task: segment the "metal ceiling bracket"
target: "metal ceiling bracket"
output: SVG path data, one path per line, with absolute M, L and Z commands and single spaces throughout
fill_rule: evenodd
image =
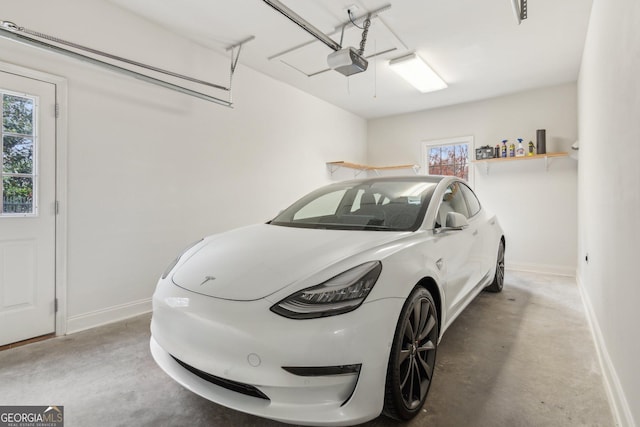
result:
M 244 39 L 239 42 L 229 46 L 224 50 L 228 51 L 232 50 L 237 47 L 240 47 L 245 44 L 255 39 L 255 36 L 250 36 Z
M 312 77 L 326 72 L 331 71 L 331 68 L 326 68 L 316 71 L 309 73 L 306 72 L 285 61 L 281 59 L 280 62 L 288 66 L 307 77 Z M 374 53 L 364 57 L 368 60 L 397 50 L 395 47 L 379 52 Z
M 64 55 L 82 61 L 159 86 L 214 103 L 228 107 L 232 107 L 232 101 L 218 98 L 202 92 L 191 89 L 132 70 L 70 49 L 71 48 L 87 52 L 113 60 L 138 67 L 186 81 L 228 92 L 231 97 L 231 88 L 183 75 L 131 60 L 57 38 L 23 28 L 10 21 L 0 21 L 0 37 Z M 239 49 L 237 55 L 232 59 L 231 76 L 235 70 L 239 55 Z M 229 48 L 239 47 L 254 38 L 251 37 Z
M 369 15 L 371 19 L 377 18 L 381 20 L 382 23 L 400 43 L 406 50 L 407 48 L 406 44 L 400 40 L 387 24 L 382 21 L 379 14 L 391 8 L 390 3 L 373 10 L 367 14 L 361 15 L 353 19 L 354 23 L 364 19 Z M 316 42 L 316 40 L 311 40 L 272 55 L 267 58 L 270 61 L 279 57 Z M 347 20 L 334 27 L 334 30 L 328 34 L 321 33 L 330 38 L 330 36 L 340 33 L 345 29 L 354 26 L 353 22 L 351 20 Z M 338 49 L 341 49 L 341 44 L 338 44 Z M 315 34 L 311 34 L 318 39 Z M 269 2 L 268 0 L 264 0 L 265 2 Z M 328 69 L 324 71 L 330 70 Z
M 251 36 L 241 41 L 226 48 L 226 51 L 230 51 L 230 64 L 229 87 L 229 102 L 233 101 L 232 100 L 232 91 L 231 93 L 233 78 L 237 65 L 242 47 L 245 44 L 255 39 L 255 36 Z M 237 47 L 237 52 L 235 51 Z
M 512 0 L 512 6 L 515 18 L 519 26 L 522 21 L 527 19 L 527 0 Z

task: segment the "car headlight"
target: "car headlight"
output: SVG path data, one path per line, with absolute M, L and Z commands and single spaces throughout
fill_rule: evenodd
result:
M 372 261 L 360 265 L 344 272 L 319 285 L 307 288 L 291 295 L 271 307 L 271 311 L 288 318 L 297 319 L 307 319 L 331 316 L 350 312 L 360 306 L 371 290 L 379 277 L 382 267 L 381 261 Z
M 205 239 L 201 239 L 191 244 L 182 251 L 179 256 L 176 257 L 169 265 L 165 270 L 162 275 L 161 278 L 163 281 L 168 276 L 175 267 L 185 253 L 196 245 L 204 240 Z

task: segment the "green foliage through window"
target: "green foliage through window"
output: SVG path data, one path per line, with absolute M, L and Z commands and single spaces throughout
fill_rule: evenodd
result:
M 33 98 L 6 93 L 0 90 L 2 98 L 2 127 L 1 131 L 2 153 L 0 173 L 2 178 L 0 182 L 0 187 L 2 194 L 2 208 L 0 214 L 25 214 L 34 213 L 34 196 L 35 172 L 34 168 L 35 114 L 35 103 Z

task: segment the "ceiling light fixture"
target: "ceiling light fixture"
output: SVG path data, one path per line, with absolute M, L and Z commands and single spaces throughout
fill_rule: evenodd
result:
M 414 53 L 410 54 L 399 58 L 393 59 L 388 63 L 391 69 L 403 78 L 420 92 L 425 93 L 440 90 L 449 87 L 427 63 Z

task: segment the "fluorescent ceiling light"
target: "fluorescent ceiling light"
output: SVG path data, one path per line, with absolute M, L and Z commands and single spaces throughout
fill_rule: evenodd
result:
M 436 74 L 434 70 L 419 57 L 414 53 L 391 60 L 389 64 L 392 70 L 405 79 L 409 83 L 422 93 L 430 92 L 440 90 L 448 87 L 446 83 Z

